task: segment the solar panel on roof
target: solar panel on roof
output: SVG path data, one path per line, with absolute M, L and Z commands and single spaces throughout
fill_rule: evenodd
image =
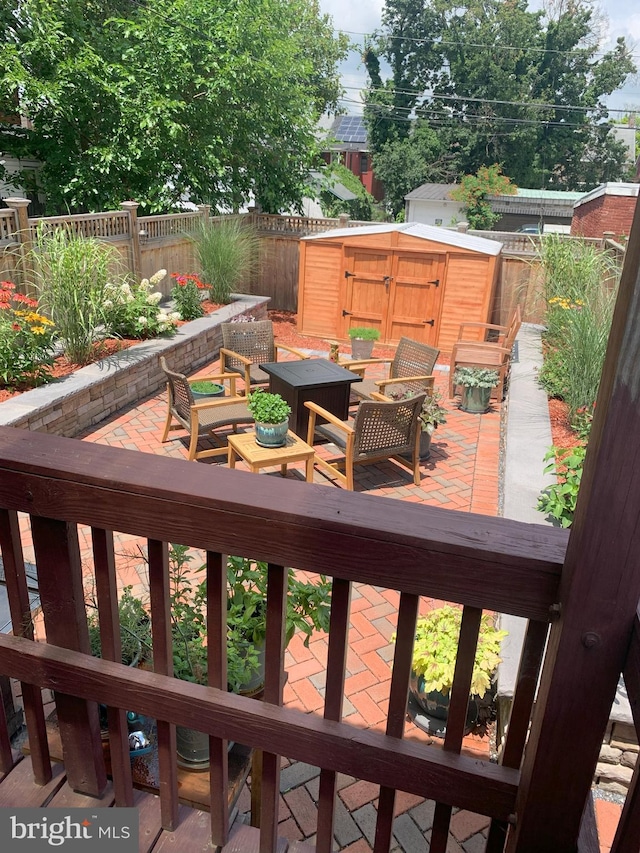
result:
M 332 131 L 337 140 L 347 143 L 357 143 L 364 144 L 367 140 L 366 128 L 363 120 L 361 116 L 342 116 L 337 118 Z

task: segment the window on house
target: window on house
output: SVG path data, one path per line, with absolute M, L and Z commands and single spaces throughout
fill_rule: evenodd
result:
M 367 154 L 360 154 L 360 173 L 363 174 L 369 170 L 369 158 Z

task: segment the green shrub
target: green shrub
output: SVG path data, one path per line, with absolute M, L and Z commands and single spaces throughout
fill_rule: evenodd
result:
M 378 340 L 380 337 L 380 332 L 377 328 L 369 327 L 352 327 L 348 330 L 348 334 L 351 339 L 355 338 L 365 340 Z
M 499 375 L 497 371 L 492 369 L 470 366 L 463 366 L 457 368 L 454 375 L 454 385 L 460 385 L 468 387 L 483 388 L 492 388 L 496 386 L 499 380 Z
M 201 222 L 196 230 L 190 237 L 194 241 L 197 261 L 200 269 L 200 275 L 209 288 L 211 301 L 225 304 L 231 301 L 231 292 L 238 291 L 246 279 L 258 268 L 260 241 L 255 231 L 242 223 L 239 217 L 228 217 L 214 223 Z
M 586 450 L 585 446 L 581 445 L 571 449 L 552 447 L 544 457 L 545 461 L 552 460 L 545 468 L 545 473 L 553 473 L 558 478 L 558 482 L 546 488 L 541 494 L 538 500 L 538 509 L 559 522 L 560 526 L 564 528 L 570 527 L 573 521 L 579 488 L 581 481 Z
M 291 413 L 291 408 L 287 402 L 278 394 L 269 393 L 260 389 L 258 389 L 249 395 L 248 400 L 247 407 L 255 420 L 260 423 L 269 424 L 279 424 L 286 420 Z
M 38 302 L 29 297 L 15 293 L 15 285 L 8 281 L 0 281 L 0 385 L 9 388 L 15 388 L 26 385 L 32 386 L 49 381 L 51 377 L 47 367 L 53 363 L 53 348 L 55 329 L 53 322 L 38 312 Z
M 178 312 L 182 320 L 189 321 L 202 317 L 204 313 L 201 300 L 201 291 L 208 288 L 196 275 L 184 275 L 172 272 L 171 276 L 176 282 L 171 292 L 171 297 L 174 301 Z
M 159 284 L 166 275 L 166 270 L 160 270 L 149 279 L 143 279 L 137 284 L 126 281 L 120 284 L 108 284 L 105 289 L 105 325 L 109 333 L 118 337 L 141 339 L 155 337 L 161 334 L 174 332 L 176 323 L 180 316 L 174 312 L 170 313 L 159 307 L 162 295 L 159 291 L 150 292 L 152 288 Z
M 37 232 L 33 250 L 30 257 L 39 294 L 39 301 L 57 327 L 57 332 L 63 343 L 65 352 L 70 361 L 79 364 L 85 364 L 92 358 L 94 341 L 103 335 L 105 290 L 112 273 L 117 265 L 117 255 L 111 246 L 92 238 L 85 238 L 77 235 L 68 228 L 57 228 L 48 232 L 42 224 Z

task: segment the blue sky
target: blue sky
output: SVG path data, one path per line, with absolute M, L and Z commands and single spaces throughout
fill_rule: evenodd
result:
M 384 0 L 356 0 L 350 3 L 343 0 L 319 0 L 321 11 L 333 17 L 334 28 L 347 32 L 352 40 L 362 46 L 364 39 L 363 34 L 370 33 L 380 26 Z M 602 48 L 605 49 L 613 44 L 618 36 L 624 35 L 633 48 L 636 64 L 640 69 L 640 8 L 628 0 L 604 0 L 597 5 L 609 22 L 603 28 Z M 343 105 L 347 112 L 360 112 L 358 92 L 366 85 L 366 76 L 360 60 L 359 51 L 355 49 L 342 67 L 342 78 L 345 91 Z M 640 108 L 640 76 L 636 76 L 624 88 L 608 97 L 605 103 L 613 109 L 625 110 L 631 107 Z M 539 8 L 542 3 L 530 3 L 531 8 Z M 611 113 L 612 118 L 618 118 L 620 113 Z M 630 12 L 635 7 L 636 11 Z

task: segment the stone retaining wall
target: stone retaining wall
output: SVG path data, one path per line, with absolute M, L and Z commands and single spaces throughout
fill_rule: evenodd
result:
M 628 723 L 610 722 L 600 753 L 595 775 L 595 783 L 601 789 L 624 795 L 628 793 L 640 749 L 636 735 L 634 726 Z
M 24 393 L 0 404 L 0 424 L 72 437 L 161 388 L 167 380 L 160 366 L 159 357 L 164 354 L 171 369 L 189 374 L 217 357 L 222 341 L 221 324 L 241 314 L 249 314 L 259 319 L 266 319 L 269 298 L 244 295 L 238 295 L 234 302 L 209 315 L 181 326 L 173 337 L 147 341 L 83 368 L 60 380 Z

